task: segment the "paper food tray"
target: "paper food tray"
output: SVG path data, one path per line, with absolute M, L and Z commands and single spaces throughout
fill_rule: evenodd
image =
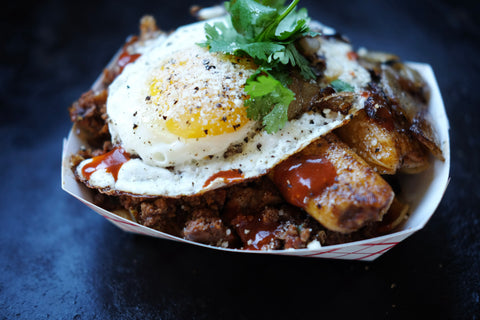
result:
M 325 246 L 313 249 L 278 250 L 264 251 L 254 251 L 223 248 L 202 244 L 177 237 L 149 228 L 109 211 L 103 209 L 92 203 L 92 191 L 76 180 L 70 166 L 70 157 L 77 152 L 84 143 L 78 137 L 72 129 L 68 137 L 64 140 L 62 158 L 62 188 L 67 192 L 118 227 L 125 231 L 158 238 L 178 241 L 218 250 L 250 254 L 268 254 L 298 256 L 337 259 L 359 260 L 370 261 L 375 259 L 415 232 L 423 228 L 435 211 L 441 200 L 448 184 L 450 163 L 449 136 L 449 125 L 442 98 L 432 69 L 428 64 L 418 63 L 408 63 L 408 65 L 418 70 L 430 86 L 431 94 L 429 110 L 433 120 L 433 126 L 438 135 L 445 160 L 441 161 L 435 159 L 428 170 L 420 174 L 402 177 L 401 183 L 402 191 L 411 208 L 411 215 L 404 225 L 399 231 L 379 237 L 337 245 Z

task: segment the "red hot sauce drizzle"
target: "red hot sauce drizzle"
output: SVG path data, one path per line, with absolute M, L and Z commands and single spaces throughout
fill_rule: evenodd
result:
M 116 182 L 118 178 L 118 173 L 123 164 L 130 160 L 130 156 L 122 147 L 116 147 L 109 152 L 99 156 L 93 157 L 91 162 L 87 163 L 82 169 L 82 174 L 86 179 L 90 179 L 90 177 L 95 171 L 99 170 L 104 169 L 114 177 Z
M 213 181 L 219 178 L 222 179 L 225 183 L 229 183 L 243 180 L 244 176 L 242 171 L 239 169 L 234 169 L 230 170 L 227 170 L 218 172 L 214 174 L 206 180 L 203 186 L 203 188 L 205 188 L 210 185 Z
M 286 201 L 298 207 L 305 208 L 309 199 L 319 195 L 329 186 L 333 184 L 337 175 L 335 168 L 329 160 L 321 156 L 309 155 L 308 156 L 292 157 L 279 164 L 275 169 L 273 179 L 275 184 L 282 194 Z
M 135 61 L 142 55 L 140 54 L 130 54 L 125 50 L 124 50 L 119 57 L 117 61 L 117 64 L 120 68 L 120 73 L 122 72 L 126 65 Z
M 260 216 L 254 215 L 244 215 L 240 214 L 235 217 L 230 223 L 235 226 L 236 231 L 244 245 L 244 250 L 256 250 L 267 249 L 272 241 L 275 237 L 276 233 L 281 231 L 281 226 L 279 222 L 265 221 Z

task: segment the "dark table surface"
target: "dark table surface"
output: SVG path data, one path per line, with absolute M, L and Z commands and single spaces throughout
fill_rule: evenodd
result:
M 396 53 L 406 60 L 430 63 L 437 76 L 449 117 L 452 155 L 451 180 L 443 201 L 426 227 L 372 263 L 293 257 L 232 254 L 123 232 L 60 189 L 60 166 L 62 141 L 71 127 L 66 108 L 87 89 L 128 35 L 136 32 L 139 18 L 145 13 L 154 14 L 161 28 L 168 30 L 194 20 L 189 15 L 190 1 L 80 1 L 75 3 L 54 1 L 10 1 L 0 9 L 1 34 L 0 39 L 0 144 L 3 149 L 0 158 L 0 197 L 1 201 L 0 244 L 0 319 L 184 319 L 361 318 L 480 319 L 480 257 L 479 216 L 480 190 L 476 182 L 479 177 L 480 122 L 479 75 L 480 6 L 478 1 L 327 1 L 302 1 L 301 5 L 308 8 L 311 16 L 349 36 L 354 45 Z

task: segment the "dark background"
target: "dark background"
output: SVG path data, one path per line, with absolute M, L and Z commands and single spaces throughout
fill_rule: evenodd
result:
M 443 201 L 426 227 L 372 263 L 292 257 L 231 254 L 122 232 L 60 189 L 60 169 L 62 141 L 71 127 L 67 107 L 87 89 L 128 35 L 136 32 L 139 18 L 146 13 L 155 15 L 160 27 L 168 30 L 194 20 L 189 15 L 189 7 L 195 1 L 89 1 L 62 1 L 8 1 L 0 11 L 0 201 L 0 319 L 256 319 L 290 318 L 431 319 L 480 319 L 480 264 L 479 209 L 480 193 L 476 182 L 479 178 L 480 119 L 479 76 L 480 5 L 478 1 L 302 1 L 301 5 L 308 8 L 311 16 L 347 35 L 357 47 L 395 52 L 406 60 L 430 63 L 437 76 L 450 121 L 452 158 L 451 181 Z

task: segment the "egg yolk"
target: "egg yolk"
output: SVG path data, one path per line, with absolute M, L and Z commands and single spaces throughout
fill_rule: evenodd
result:
M 247 97 L 244 92 L 244 85 L 249 76 L 253 73 L 256 67 L 250 59 L 210 53 L 202 48 L 195 51 L 182 51 L 172 56 L 155 72 L 154 77 L 150 84 L 148 101 L 155 104 L 160 121 L 164 121 L 164 127 L 171 133 L 183 138 L 199 138 L 211 135 L 219 135 L 233 132 L 238 130 L 248 122 L 244 101 Z

